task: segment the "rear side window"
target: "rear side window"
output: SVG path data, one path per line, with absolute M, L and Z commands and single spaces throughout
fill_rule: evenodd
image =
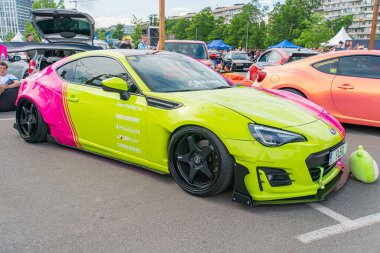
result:
M 73 82 L 74 78 L 75 70 L 77 63 L 77 61 L 73 61 L 73 62 L 68 63 L 58 68 L 57 71 L 58 75 L 63 79 L 70 82 Z
M 77 60 L 77 64 L 75 74 L 73 81 L 75 83 L 84 84 L 94 86 L 101 87 L 101 81 L 113 77 L 120 77 L 125 79 L 125 77 L 127 74 L 126 72 L 119 62 L 113 59 L 105 57 L 90 57 L 86 58 L 82 58 Z
M 354 56 L 342 57 L 339 64 L 339 74 L 345 76 L 361 77 L 368 78 L 380 78 L 380 56 L 358 55 Z
M 267 61 L 268 62 L 272 63 L 276 63 L 280 61 L 282 58 L 281 54 L 280 54 L 277 52 L 273 51 L 270 55 Z
M 269 54 L 272 52 L 266 52 L 268 53 L 263 53 L 265 54 L 261 55 L 258 61 L 259 62 L 267 62 L 268 57 L 269 59 Z
M 331 74 L 337 74 L 339 65 L 339 58 L 335 58 L 333 59 L 326 60 L 324 61 L 318 62 L 312 65 L 314 68 L 324 73 Z

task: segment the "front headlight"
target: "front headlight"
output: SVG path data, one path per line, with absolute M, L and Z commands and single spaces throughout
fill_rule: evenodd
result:
M 307 140 L 304 136 L 294 133 L 278 129 L 265 126 L 261 125 L 251 124 L 249 124 L 249 129 L 253 137 L 259 142 L 265 146 L 273 147 L 277 147 L 288 143 L 295 142 L 302 142 Z

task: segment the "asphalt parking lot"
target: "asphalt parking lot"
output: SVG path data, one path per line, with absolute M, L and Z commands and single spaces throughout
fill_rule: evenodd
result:
M 347 184 L 327 201 L 309 205 L 305 204 L 274 206 L 261 206 L 251 208 L 231 201 L 231 190 L 213 198 L 196 198 L 181 190 L 170 176 L 160 175 L 146 170 L 51 143 L 29 144 L 23 141 L 12 127 L 13 123 L 14 113 L 0 113 L 0 252 L 371 252 L 380 252 L 380 183 L 364 184 L 351 178 Z M 348 155 L 360 144 L 380 163 L 380 129 L 360 126 L 345 125 L 347 132 Z M 347 154 L 343 161 L 347 164 Z

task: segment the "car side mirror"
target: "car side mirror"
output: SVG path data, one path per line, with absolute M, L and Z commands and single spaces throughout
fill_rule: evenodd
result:
M 123 79 L 119 77 L 114 77 L 101 81 L 102 85 L 102 89 L 107 92 L 113 92 L 120 93 L 120 98 L 123 100 L 128 100 L 130 96 L 129 92 L 128 91 L 128 86 L 127 82 Z
M 15 55 L 14 57 L 13 55 L 12 61 L 14 62 L 21 61 L 21 57 L 17 55 Z

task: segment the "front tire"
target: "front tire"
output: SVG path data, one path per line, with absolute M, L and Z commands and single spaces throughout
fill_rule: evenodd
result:
M 224 191 L 230 186 L 233 175 L 233 171 L 234 161 L 233 157 L 229 154 L 227 149 L 218 137 L 213 133 L 205 128 L 194 126 L 186 126 L 174 133 L 170 141 L 169 148 L 169 168 L 173 177 L 182 189 L 191 194 L 203 197 L 216 195 Z
M 43 120 L 42 116 L 38 109 L 32 101 L 28 100 L 23 100 L 18 106 L 16 112 L 16 121 L 17 127 L 21 137 L 26 141 L 32 143 L 36 143 L 45 142 L 47 139 L 47 135 L 49 130 L 47 125 Z

